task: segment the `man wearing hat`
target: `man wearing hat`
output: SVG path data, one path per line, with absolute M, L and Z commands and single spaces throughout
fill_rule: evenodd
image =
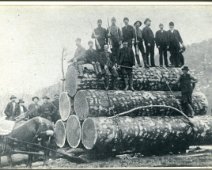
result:
M 129 25 L 129 20 L 126 16 L 123 20 L 123 21 L 125 25 L 122 29 L 122 35 L 123 43 L 124 41 L 128 43 L 128 47 L 131 48 L 132 48 L 132 44 L 135 39 L 135 32 L 133 26 Z
M 42 117 L 48 119 L 48 120 L 53 122 L 53 114 L 56 112 L 57 108 L 50 102 L 49 101 L 50 98 L 48 96 L 44 96 L 42 97 L 43 101 L 43 104 L 41 106 L 39 110 L 41 118 Z
M 95 29 L 94 30 L 91 37 L 94 39 L 95 39 L 96 50 L 99 52 L 103 52 L 104 50 L 104 45 L 107 44 L 107 31 L 106 29 L 102 27 L 102 21 L 100 18 L 97 22 L 98 27 Z
M 39 110 L 40 108 L 39 101 L 39 97 L 36 96 L 32 97 L 33 104 L 32 102 L 28 107 L 28 112 L 26 113 L 26 117 L 28 117 L 30 119 L 34 117 L 40 116 Z
M 113 57 L 115 57 L 116 61 L 117 60 L 119 48 L 120 48 L 122 41 L 122 37 L 120 28 L 116 25 L 116 18 L 114 17 L 112 17 L 111 22 L 111 26 L 109 26 L 109 28 L 107 30 L 108 34 L 108 38 L 110 38 L 112 47 L 112 49 L 111 49 Z
M 128 47 L 128 42 L 124 41 L 126 42 L 123 42 L 123 48 L 120 49 L 119 55 L 119 59 L 118 63 L 121 69 L 121 72 L 124 79 L 125 85 L 125 89 L 124 89 L 125 91 L 129 89 L 129 86 L 131 90 L 134 91 L 133 84 L 133 74 L 132 76 L 133 67 L 135 64 L 134 54 L 132 48 L 130 47 Z
M 25 116 L 25 114 L 27 111 L 27 109 L 24 104 L 25 103 L 23 99 L 19 99 L 18 104 L 18 108 L 16 112 L 17 117 L 18 116 L 23 115 L 21 116 Z
M 184 46 L 183 41 L 180 34 L 178 30 L 174 29 L 174 23 L 172 22 L 169 23 L 169 28 L 170 28 L 168 32 L 167 31 L 168 41 L 168 46 L 172 59 L 171 57 L 172 65 L 176 67 L 180 67 L 181 66 L 180 63 L 180 55 L 179 55 L 181 47 L 183 47 Z
M 139 49 L 142 55 L 143 61 L 145 67 L 149 67 L 148 66 L 146 59 L 146 56 L 143 44 L 143 33 L 141 29 L 140 30 L 140 25 L 141 27 L 142 23 L 141 21 L 137 21 L 134 23 L 135 29 L 135 42 L 134 44 L 137 63 L 140 67 L 141 65 L 141 64 L 139 56 Z
M 7 105 L 4 112 L 6 116 L 7 121 L 8 120 L 12 120 L 14 121 L 17 116 L 16 113 L 17 115 L 18 104 L 16 102 L 16 98 L 17 100 L 16 96 L 12 95 L 10 98 L 10 101 Z
M 167 51 L 168 41 L 167 32 L 162 28 L 164 27 L 162 23 L 160 24 L 159 25 L 160 30 L 157 31 L 155 37 L 156 45 L 159 51 L 159 62 L 161 67 L 163 67 L 163 60 L 164 62 L 166 67 L 168 67 Z
M 188 73 L 189 69 L 188 66 L 184 66 L 182 69 L 183 73 L 175 83 L 179 84 L 180 86 L 182 97 L 182 106 L 185 113 L 188 113 L 188 116 L 193 117 L 195 113 L 192 107 L 192 95 L 195 85 L 196 82 L 197 84 L 197 79 L 196 79 Z
M 150 63 L 151 67 L 155 67 L 154 52 L 155 43 L 154 40 L 154 36 L 153 32 L 150 27 L 151 25 L 151 21 L 148 17 L 144 22 L 145 26 L 143 29 L 143 37 L 146 49 L 146 53 L 147 63 L 149 66 L 149 55 L 150 57 Z

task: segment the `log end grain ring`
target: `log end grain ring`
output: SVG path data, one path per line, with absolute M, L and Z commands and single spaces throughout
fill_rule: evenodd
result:
M 95 123 L 92 118 L 88 118 L 83 122 L 82 127 L 82 143 L 85 148 L 89 150 L 93 149 L 94 145 L 95 146 L 97 139 L 97 134 L 96 129 L 97 131 Z
M 86 95 L 85 91 L 78 91 L 74 99 L 74 108 L 76 115 L 80 118 L 78 119 L 83 120 L 87 117 L 89 116 L 87 116 L 89 113 L 89 105 L 86 99 Z
M 66 139 L 66 130 L 64 122 L 62 120 L 58 120 L 55 124 L 55 133 L 54 138 L 55 136 L 55 142 L 57 146 L 61 148 L 65 145 Z
M 66 76 L 65 87 L 66 90 L 71 97 L 74 97 L 75 93 L 76 95 L 77 89 L 77 84 L 78 74 L 79 74 L 77 70 L 72 66 L 69 66 L 67 70 Z
M 59 110 L 61 118 L 63 121 L 66 121 L 71 113 L 73 112 L 71 105 L 71 101 L 72 102 L 70 97 L 69 96 L 67 92 L 63 92 L 60 94 L 59 105 Z
M 81 139 L 81 125 L 79 119 L 76 115 L 71 115 L 68 119 L 67 121 L 66 128 L 67 141 L 70 147 L 75 148 L 77 148 L 79 146 Z

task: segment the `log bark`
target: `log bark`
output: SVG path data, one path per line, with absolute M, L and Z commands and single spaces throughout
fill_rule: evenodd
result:
M 163 91 L 169 91 L 169 89 L 166 84 L 166 79 L 170 84 L 170 86 L 173 91 L 179 91 L 179 87 L 175 84 L 174 83 L 177 79 L 181 73 L 181 69 L 179 68 L 172 68 L 164 69 L 166 68 L 153 67 L 148 69 L 138 67 L 140 68 L 134 68 L 133 71 L 133 78 L 134 82 L 133 83 L 134 87 L 136 90 Z M 69 66 L 66 75 L 66 79 L 65 88 L 69 95 L 72 97 L 76 94 L 78 90 L 87 89 L 104 89 L 104 82 L 102 77 L 102 79 L 98 79 L 95 74 L 96 73 L 90 72 L 92 73 L 84 73 L 83 77 L 81 78 L 78 77 L 79 73 L 73 66 Z M 120 89 L 124 89 L 124 82 L 123 80 L 120 76 L 118 80 L 118 85 Z
M 79 146 L 81 139 L 81 124 L 78 117 L 76 115 L 72 115 L 68 118 L 66 126 L 67 141 L 70 147 L 75 148 L 77 148 Z
M 61 148 L 65 146 L 66 140 L 66 129 L 65 122 L 61 121 L 63 120 L 58 120 L 55 124 L 54 136 L 56 145 Z
M 192 119 L 193 125 L 194 123 L 194 128 L 186 122 L 182 116 L 170 117 L 160 117 L 156 116 L 152 117 L 137 117 L 133 118 L 126 116 L 122 117 L 114 118 L 100 117 L 92 118 L 88 118 L 83 122 L 82 129 L 82 143 L 86 149 L 100 153 L 106 154 L 107 153 L 120 153 L 128 151 L 129 152 L 149 153 L 166 152 L 172 152 L 176 150 L 184 150 L 191 145 L 205 145 L 212 144 L 212 116 L 197 116 Z
M 60 94 L 59 105 L 59 110 L 61 118 L 64 121 L 66 121 L 70 115 L 71 114 L 73 114 L 73 99 L 69 96 L 67 92 L 63 92 Z
M 80 90 L 76 95 L 74 101 L 74 109 L 76 113 L 80 120 L 83 120 L 88 117 L 97 117 L 104 116 L 109 117 L 120 113 L 140 106 L 159 105 L 171 106 L 175 108 L 180 109 L 180 104 L 181 92 L 176 92 L 174 97 L 171 92 L 159 91 L 134 91 L 136 92 L 128 91 L 112 91 Z M 140 109 L 129 114 L 132 116 L 161 116 L 166 115 L 170 116 L 175 115 L 181 115 L 174 110 L 161 107 L 154 108 L 154 107 L 150 108 Z M 206 97 L 201 92 L 197 92 L 193 94 L 193 106 L 192 106 L 194 110 L 196 115 L 202 115 L 206 114 L 208 105 Z M 175 97 L 175 96 L 177 97 L 177 101 Z

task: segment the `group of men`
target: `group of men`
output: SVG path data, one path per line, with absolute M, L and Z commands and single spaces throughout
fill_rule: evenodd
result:
M 36 96 L 32 97 L 32 102 L 27 108 L 24 103 L 25 103 L 23 99 L 19 99 L 19 101 L 16 96 L 12 95 L 10 98 L 10 102 L 7 105 L 4 112 L 6 116 L 6 119 L 9 120 L 15 121 L 18 120 L 26 120 L 39 116 L 47 119 L 55 123 L 60 117 L 59 112 L 59 95 L 57 94 L 54 95 L 54 99 L 51 103 L 49 100 L 51 99 L 47 96 L 43 96 L 42 98 L 42 102 L 41 106 L 39 103 L 40 101 L 39 97 Z

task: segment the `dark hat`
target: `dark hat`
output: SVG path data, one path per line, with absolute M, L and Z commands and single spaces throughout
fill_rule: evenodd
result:
M 170 21 L 172 22 L 169 22 L 169 26 L 174 26 L 174 22 Z
M 129 18 L 128 17 L 124 17 L 123 21 L 128 20 L 129 22 Z
M 98 18 L 97 23 L 100 23 L 101 22 L 102 24 L 102 20 L 100 18 L 99 20 Z
M 76 41 L 81 41 L 81 38 L 77 38 Z
M 38 99 L 39 101 L 39 97 L 35 96 L 33 98 L 32 96 L 32 101 L 34 101 L 34 99 Z
M 189 70 L 188 66 L 183 66 L 182 70 L 186 70 L 189 71 Z
M 92 44 L 91 43 L 93 44 L 93 41 L 89 40 L 91 41 L 88 41 L 88 44 Z
M 142 23 L 142 22 L 138 20 L 139 21 L 137 21 L 133 24 L 136 25 L 138 23 L 139 23 L 141 27 Z
M 161 24 L 160 22 L 159 26 L 163 26 L 162 22 Z
M 18 98 L 16 96 L 12 95 L 11 94 L 10 100 Z
M 17 103 L 24 103 L 24 100 L 23 99 L 19 99 L 19 102 Z
M 42 99 L 51 99 L 47 96 L 43 96 Z
M 151 21 L 150 22 L 152 21 L 148 18 L 146 18 L 144 22 L 145 25 L 147 21 Z
M 116 21 L 116 19 L 117 18 L 113 17 L 112 16 L 111 21 Z

